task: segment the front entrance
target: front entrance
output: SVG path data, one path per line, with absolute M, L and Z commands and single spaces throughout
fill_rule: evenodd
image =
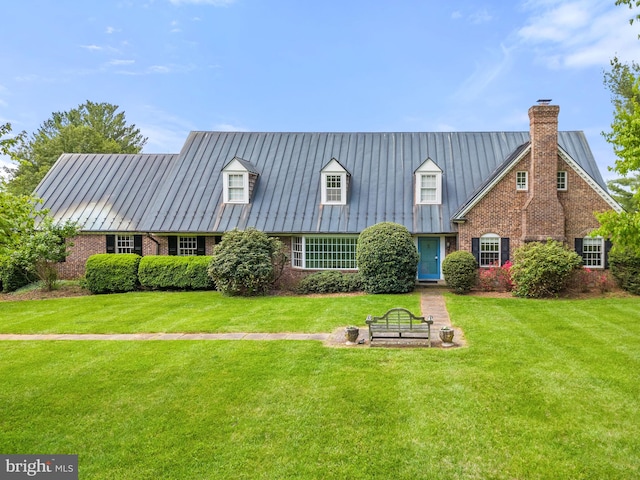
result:
M 440 280 L 440 238 L 432 237 L 418 237 L 418 247 L 419 257 L 418 272 L 417 276 L 418 280 Z

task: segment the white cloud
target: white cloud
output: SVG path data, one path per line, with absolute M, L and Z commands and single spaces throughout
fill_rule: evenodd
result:
M 453 13 L 452 11 L 451 18 L 455 20 L 457 19 L 460 19 L 462 16 L 461 12 L 459 11 L 454 11 Z
M 103 50 L 103 47 L 96 45 L 81 45 L 81 48 L 92 51 L 99 51 Z
M 168 66 L 162 65 L 154 65 L 148 68 L 148 73 L 157 73 L 164 74 L 169 73 L 173 70 Z
M 108 66 L 116 66 L 131 65 L 135 63 L 135 60 L 134 60 L 115 59 L 108 62 L 107 63 Z
M 628 20 L 630 15 L 628 10 L 611 4 L 604 4 L 598 0 L 551 1 L 537 0 L 524 5 L 533 12 L 526 25 L 517 31 L 517 36 L 522 45 L 528 45 L 536 49 L 537 62 L 545 64 L 550 68 L 579 68 L 591 66 L 607 66 L 611 57 L 617 55 L 625 61 L 640 57 L 640 42 L 637 37 L 638 31 L 629 26 Z
M 225 7 L 235 3 L 236 0 L 169 0 L 171 4 L 178 6 L 189 4 L 192 5 L 210 5 L 218 7 Z
M 244 132 L 249 131 L 247 128 L 234 125 L 227 123 L 221 123 L 214 125 L 213 130 L 217 131 L 230 132 Z
M 111 26 L 107 26 L 105 30 L 105 33 L 108 34 L 112 34 L 118 32 L 122 31 L 121 30 Z
M 486 9 L 484 9 L 476 12 L 475 12 L 469 16 L 470 21 L 474 24 L 486 23 L 487 22 L 491 21 L 493 17 L 490 15 Z

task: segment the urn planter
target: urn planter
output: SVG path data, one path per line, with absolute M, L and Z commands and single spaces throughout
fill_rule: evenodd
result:
M 455 332 L 454 330 L 450 328 L 445 326 L 439 332 L 439 336 L 442 341 L 442 346 L 445 347 L 450 347 L 454 345 L 453 340 L 453 339 Z
M 358 338 L 359 334 L 359 328 L 354 326 L 350 326 L 346 328 L 345 333 L 347 344 L 353 344 L 357 343 Z

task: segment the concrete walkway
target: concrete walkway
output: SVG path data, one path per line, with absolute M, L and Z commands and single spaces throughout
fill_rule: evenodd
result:
M 0 341 L 11 340 L 23 341 L 34 340 L 88 340 L 93 341 L 112 340 L 129 341 L 152 340 L 257 340 L 261 341 L 272 340 L 311 340 L 320 341 L 331 346 L 345 346 L 345 326 L 330 333 L 178 333 L 147 333 L 125 334 L 0 334 Z M 445 325 L 451 327 L 451 322 L 445 304 L 441 288 L 435 287 L 422 287 L 421 292 L 421 305 L 422 315 L 426 316 L 431 315 L 434 321 L 431 331 L 432 335 L 432 347 L 440 347 L 442 343 L 437 332 Z M 375 341 L 374 345 L 387 346 L 426 346 L 426 341 L 420 340 L 387 339 Z M 360 330 L 359 343 L 351 347 L 368 346 L 368 331 L 362 318 L 362 324 L 358 323 Z M 464 346 L 464 339 L 460 330 L 456 329 L 454 341 L 455 346 Z

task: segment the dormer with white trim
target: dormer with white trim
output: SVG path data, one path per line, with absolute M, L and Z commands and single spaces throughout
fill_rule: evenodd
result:
M 440 205 L 442 202 L 442 171 L 431 158 L 427 158 L 415 171 L 415 201 L 416 205 Z
M 222 170 L 223 176 L 223 202 L 231 204 L 248 204 L 252 196 L 259 174 L 253 165 L 249 162 L 238 157 L 234 157 Z
M 321 171 L 321 203 L 324 205 L 347 205 L 348 188 L 350 179 L 350 173 L 333 157 L 330 162 L 325 165 Z

